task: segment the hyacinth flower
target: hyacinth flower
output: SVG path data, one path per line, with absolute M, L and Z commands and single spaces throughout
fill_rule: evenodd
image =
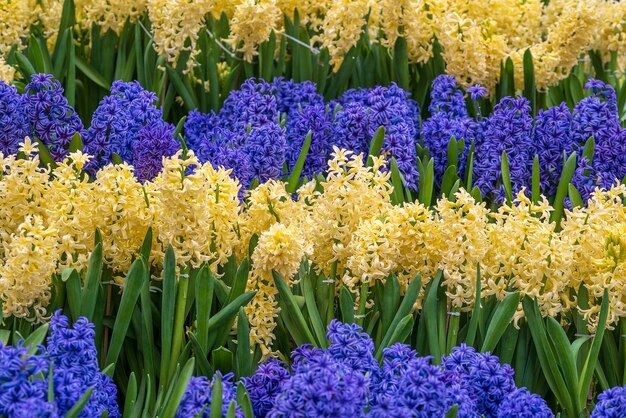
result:
M 533 119 L 529 102 L 525 97 L 514 98 L 510 97 L 505 97 L 494 107 L 494 111 L 485 122 L 483 132 L 476 144 L 474 173 L 475 183 L 480 189 L 484 195 L 491 196 L 498 202 L 503 202 L 505 195 L 504 187 L 501 182 L 502 174 L 501 166 L 502 154 L 506 153 L 509 164 L 511 182 L 514 195 L 524 187 L 530 187 L 532 162 L 535 152 L 535 148 L 531 136 Z
M 27 113 L 24 112 L 24 97 L 18 93 L 15 87 L 8 85 L 0 80 L 0 151 L 5 155 L 17 154 L 19 148 L 19 144 L 26 136 L 30 135 L 30 122 Z
M 444 356 L 441 365 L 433 365 L 431 357 L 421 357 L 406 344 L 398 343 L 384 349 L 381 365 L 373 357 L 374 347 L 372 339 L 357 325 L 332 320 L 328 328 L 328 347 L 324 349 L 305 344 L 294 349 L 291 355 L 291 367 L 273 358 L 262 364 L 252 376 L 241 379 L 251 399 L 255 417 L 443 417 L 454 406 L 458 418 L 513 418 L 523 407 L 522 417 L 554 417 L 541 397 L 515 387 L 511 366 L 500 364 L 499 358 L 488 353 L 478 353 L 473 348 L 463 345 L 454 348 L 449 356 Z
M 154 178 L 160 171 L 162 167 L 162 157 L 171 157 L 180 147 L 174 136 L 174 126 L 163 121 L 161 110 L 156 107 L 157 98 L 155 94 L 144 90 L 138 82 L 115 81 L 111 88 L 110 95 L 103 98 L 93 115 L 90 127 L 86 131 L 83 139 L 85 152 L 95 157 L 88 165 L 86 169 L 94 175 L 96 170 L 113 161 L 113 156 L 117 155 L 121 160 L 135 165 L 137 177 L 142 181 Z
M 211 380 L 203 376 L 191 378 L 176 413 L 176 418 L 184 418 L 193 417 L 208 418 L 213 415 L 212 411 L 213 391 L 216 385 L 221 385 L 221 391 L 222 395 L 221 404 L 221 416 L 227 416 L 232 401 L 235 408 L 235 417 L 239 418 L 243 418 L 243 413 L 241 409 L 236 403 L 236 387 L 232 381 L 233 373 L 223 375 L 218 371 Z
M 626 416 L 626 386 L 614 387 L 604 391 L 598 395 L 596 406 L 592 412 L 591 418 L 617 418 Z
M 42 353 L 30 355 L 27 348 L 20 345 L 16 347 L 0 345 L 0 361 L 4 365 L 0 370 L 0 416 L 13 417 L 63 417 L 83 398 L 88 390 L 92 390 L 91 394 L 77 417 L 86 418 L 99 417 L 106 412 L 109 417 L 121 417 L 117 401 L 117 387 L 110 378 L 100 372 L 94 339 L 95 335 L 94 325 L 82 316 L 71 326 L 67 318 L 58 311 L 52 316 L 46 347 L 41 346 L 38 350 Z M 55 393 L 49 394 L 50 388 Z
M 462 178 L 472 142 L 475 142 L 480 135 L 481 125 L 468 116 L 463 93 L 459 90 L 453 77 L 445 75 L 441 75 L 434 79 L 431 94 L 431 101 L 429 108 L 431 116 L 423 122 L 421 134 L 423 143 L 434 160 L 435 183 L 439 186 L 449 164 L 448 160 L 448 151 L 450 142 L 453 137 L 458 141 L 463 141 L 463 146 L 458 148 L 457 165 L 457 174 Z M 474 93 L 475 98 L 479 97 Z
M 49 148 L 50 153 L 55 161 L 60 161 L 68 154 L 69 145 L 75 134 L 83 132 L 83 125 L 77 113 L 68 103 L 63 94 L 64 90 L 61 85 L 51 74 L 32 74 L 30 83 L 26 85 L 23 101 L 23 105 L 30 124 L 30 134 L 38 139 Z

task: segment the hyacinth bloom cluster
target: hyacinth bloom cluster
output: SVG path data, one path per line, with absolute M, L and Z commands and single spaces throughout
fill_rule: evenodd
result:
M 614 418 L 621 417 L 626 415 L 626 386 L 621 387 L 614 387 L 606 390 L 598 395 L 596 405 L 591 415 L 592 418 Z
M 52 157 L 57 161 L 63 160 L 69 153 L 69 146 L 75 134 L 81 134 L 85 152 L 93 157 L 84 168 L 92 174 L 104 166 L 113 162 L 113 156 L 117 155 L 121 160 L 134 165 L 136 177 L 142 182 L 153 179 L 162 170 L 162 158 L 172 156 L 180 147 L 179 142 L 174 139 L 174 126 L 163 121 L 161 111 L 156 105 L 156 95 L 143 89 L 138 82 L 114 82 L 109 96 L 105 97 L 94 112 L 90 126 L 85 129 L 79 117 L 63 95 L 63 89 L 58 81 L 48 74 L 34 74 L 23 95 L 18 94 L 14 88 L 0 81 L 0 151 L 5 155 L 16 154 L 20 143 L 28 136 L 39 139 L 49 150 Z
M 586 202 L 596 186 L 607 188 L 626 175 L 623 147 L 626 140 L 626 129 L 620 127 L 615 90 L 600 81 L 590 80 L 587 85 L 592 94 L 578 103 L 572 112 L 564 104 L 543 110 L 533 119 L 528 101 L 524 98 L 505 97 L 488 116 L 469 117 L 464 95 L 451 76 L 441 75 L 433 81 L 428 117 L 421 122 L 417 104 L 397 85 L 349 90 L 336 100 L 325 103 L 312 82 L 297 83 L 278 78 L 271 83 L 251 78 L 228 97 L 219 113 L 204 114 L 193 110 L 184 125 L 187 146 L 204 162 L 231 170 L 242 186 L 241 198 L 254 179 L 263 182 L 281 177 L 294 169 L 307 135 L 311 131 L 311 142 L 301 174 L 309 179 L 325 171 L 334 146 L 365 154 L 378 127 L 386 128 L 382 151 L 388 159 L 394 158 L 406 186 L 416 190 L 419 179 L 416 145 L 423 145 L 434 161 L 435 184 L 440 185 L 449 165 L 448 154 L 451 137 L 457 140 L 456 173 L 461 178 L 472 175 L 483 197 L 500 202 L 505 198 L 501 167 L 502 154 L 506 153 L 513 193 L 530 187 L 534 156 L 539 160 L 541 189 L 548 197 L 555 194 L 565 159 L 572 151 L 578 154 L 578 166 L 572 182 Z M 89 127 L 84 130 L 78 117 L 64 98 L 59 83 L 46 74 L 35 75 L 22 96 L 11 87 L 1 83 L 5 95 L 0 96 L 1 150 L 5 155 L 14 154 L 25 135 L 36 136 L 49 148 L 57 162 L 67 155 L 69 143 L 76 132 L 83 136 L 84 151 L 93 156 L 85 168 L 93 175 L 116 156 L 135 167 L 135 176 L 142 182 L 153 179 L 162 170 L 162 158 L 172 156 L 181 146 L 174 136 L 174 125 L 164 122 L 154 94 L 145 90 L 136 82 L 115 82 L 94 113 Z M 471 101 L 484 97 L 486 90 L 478 85 L 467 89 Z M 594 155 L 584 155 L 585 144 L 590 137 L 595 140 Z M 474 147 L 472 173 L 467 172 L 467 160 Z M 16 110 L 26 106 L 26 113 Z
M 174 138 L 174 126 L 163 121 L 161 111 L 156 105 L 157 99 L 156 95 L 143 89 L 137 81 L 129 82 L 115 81 L 111 88 L 110 95 L 103 98 L 93 115 L 91 125 L 84 134 L 85 152 L 94 157 L 88 168 L 91 172 L 112 162 L 114 154 L 135 167 L 135 174 L 140 181 L 152 180 L 161 170 L 162 157 L 170 157 L 180 148 L 179 143 Z
M 236 403 L 236 385 L 232 382 L 233 374 L 231 373 L 223 375 L 218 371 L 211 380 L 203 376 L 199 377 L 192 377 L 188 384 L 183 397 L 176 413 L 176 418 L 185 418 L 192 417 L 209 418 L 211 415 L 211 410 L 212 394 L 216 384 L 221 384 L 222 396 L 221 416 L 226 416 L 231 403 L 235 401 L 235 418 L 243 418 L 243 413 L 240 408 Z M 217 379 L 218 375 L 220 379 Z
M 489 418 L 533 417 L 548 418 L 554 416 L 543 400 L 525 389 L 516 389 L 513 379 L 513 371 L 510 366 L 500 364 L 498 358 L 488 353 L 477 353 L 473 348 L 462 345 L 454 348 L 451 354 L 443 357 L 441 366 L 432 365 L 430 357 L 421 357 L 407 345 L 399 343 L 385 349 L 381 365 L 373 358 L 374 344 L 370 337 L 357 324 L 345 324 L 333 319 L 328 328 L 329 347 L 324 350 L 307 345 L 297 347 L 292 354 L 290 367 L 277 359 L 270 359 L 260 365 L 253 375 L 241 379 L 251 399 L 255 417 L 391 417 L 443 417 L 453 405 L 457 405 L 459 418 L 483 416 Z M 186 392 L 185 399 L 189 399 L 198 391 L 193 384 Z
M 201 160 L 233 169 L 233 174 L 247 187 L 254 177 L 261 182 L 280 177 L 284 165 L 292 171 L 300 154 L 307 134 L 311 131 L 311 144 L 301 173 L 309 178 L 324 171 L 334 145 L 360 153 L 367 151 L 371 139 L 377 129 L 382 125 L 386 131 L 383 152 L 395 158 L 408 186 L 415 189 L 418 179 L 415 144 L 419 136 L 419 108 L 406 92 L 396 86 L 349 90 L 337 100 L 326 104 L 311 82 L 296 83 L 278 78 L 271 83 L 252 79 L 246 81 L 239 90 L 231 92 L 219 113 L 203 114 L 196 111 L 190 113 L 185 123 L 185 133 L 188 147 L 196 152 Z
M 29 134 L 37 138 L 48 147 L 52 156 L 56 160 L 62 160 L 67 154 L 69 145 L 74 135 L 82 132 L 83 126 L 79 117 L 72 107 L 68 105 L 67 100 L 63 95 L 64 91 L 59 82 L 50 75 L 46 74 L 34 74 L 31 78 L 31 82 L 26 85 L 23 99 L 24 109 L 29 121 L 30 130 Z M 19 142 L 24 139 L 18 137 Z
M 608 327 L 613 327 L 626 313 L 622 292 L 626 259 L 623 255 L 624 207 L 625 186 L 616 186 L 607 191 L 595 190 L 587 206 L 565 211 L 560 230 L 550 219 L 554 210 L 545 198 L 533 203 L 523 190 L 511 201 L 492 211 L 461 188 L 452 198 L 440 198 L 432 209 L 419 203 L 391 204 L 392 189 L 384 158 L 374 158 L 372 167 L 365 166 L 363 156 L 336 149 L 330 161 L 326 181 L 305 183 L 294 196 L 284 182 L 271 180 L 252 190 L 242 204 L 239 183 L 230 177 L 230 172 L 199 161 L 191 150 L 184 159 L 181 152 L 163 160 L 163 169 L 155 180 L 140 183 L 128 164 L 104 166 L 91 181 L 80 173 L 90 158 L 77 151 L 51 170 L 42 166 L 33 144 L 26 140 L 20 149 L 25 158 L 3 157 L 4 174 L 0 181 L 0 232 L 2 261 L 0 265 L 0 293 L 4 316 L 44 318 L 51 295 L 52 277 L 67 267 L 85 269 L 97 227 L 101 232 L 105 262 L 120 283 L 141 246 L 148 228 L 152 227 L 154 243 L 149 262 L 156 269 L 160 269 L 165 250 L 171 243 L 181 264 L 197 268 L 207 261 L 214 272 L 233 255 L 253 261 L 246 290 L 258 292 L 247 308 L 252 343 L 258 344 L 266 357 L 271 354 L 278 309 L 272 271 L 278 271 L 289 285 L 297 284 L 299 264 L 306 259 L 329 278 L 334 265 L 336 287 L 345 286 L 355 294 L 364 282 L 373 287 L 395 273 L 404 292 L 414 275 L 420 272 L 424 287 L 440 269 L 443 273 L 442 283 L 452 306 L 467 312 L 474 306 L 478 264 L 481 268 L 481 297 L 501 300 L 513 291 L 537 300 L 541 314 L 555 316 L 578 310 L 594 330 L 605 288 L 609 293 Z M 578 307 L 574 298 L 582 285 L 590 295 L 588 307 Z M 517 310 L 516 321 L 523 317 L 523 310 Z M 416 308 L 423 304 L 420 296 Z
M 406 42 L 408 59 L 411 64 L 424 64 L 434 57 L 434 38 L 442 48 L 447 71 L 466 87 L 479 83 L 494 92 L 502 62 L 510 57 L 514 63 L 516 83 L 523 83 L 523 54 L 528 48 L 533 53 L 536 82 L 540 88 L 557 84 L 578 62 L 578 58 L 587 51 L 600 51 L 606 63 L 615 54 L 619 70 L 624 70 L 626 41 L 621 30 L 626 20 L 626 9 L 622 2 L 599 0 L 555 0 L 547 3 L 537 0 L 514 2 L 503 0 L 492 1 L 487 5 L 479 1 L 439 0 L 365 1 L 334 0 L 321 3 L 290 1 L 271 2 L 179 1 L 163 2 L 142 0 L 122 1 L 81 0 L 74 2 L 78 33 L 86 33 L 84 42 L 89 43 L 89 31 L 95 24 L 104 35 L 108 30 L 119 35 L 127 24 L 137 24 L 136 20 L 147 14 L 156 51 L 172 65 L 178 62 L 182 51 L 189 51 L 193 59 L 200 51 L 198 40 L 204 29 L 213 30 L 209 16 L 218 20 L 222 15 L 228 22 L 228 35 L 220 42 L 247 61 L 254 60 L 261 44 L 269 40 L 273 31 L 279 39 L 286 31 L 284 16 L 292 20 L 297 11 L 302 30 L 309 32 L 311 47 L 324 49 L 334 70 L 339 69 L 347 53 L 366 35 L 370 42 L 392 50 L 397 40 L 402 37 Z M 10 81 L 15 73 L 5 62 L 12 47 L 20 48 L 28 38 L 32 24 L 41 26 L 51 49 L 57 37 L 63 2 L 26 0 L 18 2 L 7 2 L 0 7 L 0 16 L 3 23 L 0 47 L 3 79 Z
M 95 333 L 93 324 L 83 317 L 71 325 L 66 317 L 58 311 L 53 316 L 50 323 L 50 333 L 45 347 L 39 347 L 40 354 L 29 355 L 27 348 L 20 345 L 16 347 L 0 345 L 0 359 L 3 365 L 0 375 L 0 415 L 10 417 L 63 417 L 72 408 L 88 389 L 93 388 L 92 394 L 78 417 L 87 418 L 99 416 L 106 412 L 109 417 L 121 417 L 117 401 L 117 388 L 111 379 L 100 372 L 94 340 Z M 53 387 L 54 396 L 48 396 L 49 387 Z M 54 380 L 52 386 L 49 385 L 48 379 Z
M 44 318 L 51 295 L 53 274 L 60 274 L 65 267 L 84 269 L 93 246 L 95 230 L 101 230 L 105 260 L 115 272 L 114 279 L 124 278 L 148 230 L 152 226 L 154 241 L 150 262 L 156 266 L 160 265 L 167 247 L 172 245 L 181 264 L 198 267 L 207 262 L 216 272 L 217 266 L 227 261 L 238 241 L 236 226 L 240 215 L 239 184 L 229 176 L 229 172 L 199 162 L 191 150 L 184 160 L 181 151 L 162 160 L 163 168 L 154 180 L 142 183 L 135 177 L 133 167 L 127 164 L 107 165 L 91 179 L 83 171 L 91 157 L 76 151 L 51 169 L 42 164 L 32 142 L 27 138 L 19 148 L 24 158 L 13 155 L 1 158 L 5 173 L 0 180 L 1 197 L 0 232 L 2 261 L 0 265 L 0 294 L 4 316 Z

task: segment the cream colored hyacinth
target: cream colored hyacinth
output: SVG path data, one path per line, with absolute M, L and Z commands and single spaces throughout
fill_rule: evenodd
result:
M 264 357 L 271 355 L 271 348 L 274 337 L 273 331 L 276 325 L 276 319 L 280 311 L 276 299 L 277 290 L 274 283 L 273 271 L 277 272 L 290 285 L 297 282 L 296 274 L 303 258 L 309 253 L 310 249 L 301 229 L 293 225 L 287 226 L 281 223 L 274 223 L 267 230 L 260 234 L 258 243 L 252 255 L 252 268 L 245 291 L 258 291 L 251 302 L 244 308 L 250 324 L 250 335 L 251 343 L 258 344 Z

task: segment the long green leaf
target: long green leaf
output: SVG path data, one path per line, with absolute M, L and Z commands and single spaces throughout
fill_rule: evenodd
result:
M 519 292 L 513 292 L 505 297 L 503 301 L 499 303 L 495 311 L 488 327 L 482 347 L 482 352 L 492 352 L 495 348 L 511 321 L 519 305 L 520 300 L 520 296 Z
M 142 258 L 138 258 L 131 266 L 127 275 L 121 300 L 114 324 L 110 343 L 105 363 L 106 366 L 116 363 L 121 350 L 134 311 L 142 288 L 147 275 L 145 264 Z

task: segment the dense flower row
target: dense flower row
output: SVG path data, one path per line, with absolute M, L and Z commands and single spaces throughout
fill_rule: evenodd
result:
M 365 154 L 376 129 L 385 127 L 382 153 L 395 159 L 406 186 L 415 190 L 419 183 L 416 146 L 423 146 L 433 158 L 435 183 L 440 186 L 448 165 L 450 139 L 454 136 L 459 143 L 455 172 L 463 180 L 472 175 L 485 199 L 504 201 L 505 189 L 501 180 L 501 155 L 506 152 L 510 168 L 510 178 L 514 193 L 531 186 L 533 159 L 539 157 L 541 191 L 549 197 L 555 194 L 566 155 L 575 152 L 578 156 L 578 166 L 572 182 L 586 202 L 595 187 L 607 188 L 626 175 L 626 129 L 620 126 L 615 90 L 603 83 L 592 79 L 587 85 L 593 94 L 578 103 L 571 112 L 564 104 L 540 111 L 534 119 L 528 101 L 523 98 L 504 98 L 489 116 L 470 117 L 464 95 L 451 77 L 443 75 L 434 80 L 428 118 L 420 121 L 420 109 L 407 93 L 396 86 L 349 90 L 336 100 L 326 103 L 312 82 L 295 83 L 278 78 L 271 83 L 251 78 L 228 97 L 219 113 L 190 112 L 184 124 L 185 144 L 203 161 L 230 169 L 245 190 L 256 179 L 261 182 L 282 177 L 294 169 L 308 132 L 312 134 L 310 147 L 301 174 L 309 178 L 324 172 L 334 146 Z M 12 87 L 0 82 L 0 150 L 6 155 L 17 153 L 19 144 L 26 135 L 35 136 L 48 147 L 53 158 L 59 162 L 67 155 L 74 134 L 81 134 L 85 152 L 95 157 L 85 167 L 92 174 L 117 157 L 135 167 L 135 175 L 142 182 L 156 177 L 162 167 L 162 157 L 171 157 L 181 146 L 174 136 L 174 126 L 163 121 L 155 94 L 146 91 L 136 82 L 116 82 L 94 113 L 89 128 L 84 128 L 78 116 L 64 98 L 62 86 L 49 75 L 34 75 L 22 96 Z M 468 101 L 476 100 L 485 94 L 485 89 L 475 85 L 468 90 Z M 591 156 L 584 148 L 589 138 L 594 138 L 595 151 Z M 472 173 L 467 166 L 471 157 Z
M 255 417 L 294 417 L 443 417 L 453 404 L 458 407 L 458 418 L 549 418 L 554 416 L 544 400 L 524 388 L 516 388 L 511 367 L 489 353 L 477 353 L 474 349 L 463 344 L 452 349 L 451 353 L 443 357 L 439 365 L 433 365 L 431 357 L 421 357 L 407 345 L 398 343 L 383 350 L 382 365 L 375 361 L 373 340 L 357 325 L 332 321 L 328 328 L 329 348 L 323 349 L 304 345 L 295 349 L 291 356 L 291 370 L 281 361 L 273 358 L 260 365 L 253 375 L 242 379 L 251 401 Z M 211 414 L 212 393 L 217 381 L 215 375 L 212 380 L 202 377 L 192 377 L 177 413 L 178 418 L 197 416 L 208 418 Z M 616 418 L 625 413 L 626 388 L 615 387 L 600 394 L 591 418 Z M 226 413 L 230 405 L 234 403 L 237 417 L 243 417 L 242 411 L 236 404 L 236 384 L 232 382 L 232 374 L 220 375 L 222 387 L 222 414 Z
M 145 14 L 149 16 L 155 49 L 174 63 L 183 51 L 197 52 L 197 40 L 210 15 L 218 19 L 223 13 L 229 21 L 229 37 L 224 42 L 250 62 L 255 56 L 259 45 L 269 39 L 271 33 L 284 34 L 284 16 L 293 19 L 297 9 L 300 23 L 311 33 L 311 46 L 324 48 L 329 52 L 331 64 L 337 69 L 346 54 L 366 32 L 372 41 L 391 48 L 399 37 L 406 39 L 410 62 L 423 63 L 432 58 L 434 38 L 442 46 L 448 72 L 467 87 L 480 82 L 492 92 L 498 78 L 501 62 L 510 56 L 515 63 L 516 81 L 522 82 L 522 55 L 529 48 L 535 58 L 536 80 L 541 88 L 555 84 L 567 75 L 583 53 L 594 50 L 601 52 L 607 61 L 614 53 L 622 70 L 626 40 L 623 29 L 626 22 L 626 6 L 620 1 L 594 0 L 511 1 L 409 0 L 398 1 L 380 0 L 330 0 L 319 2 L 282 0 L 193 2 L 191 8 L 188 1 L 133 0 L 129 1 L 75 0 L 78 32 L 87 31 L 95 24 L 105 32 L 109 29 L 120 34 L 127 21 L 133 22 Z M 5 2 L 0 6 L 2 33 L 0 37 L 0 55 L 4 56 L 14 46 L 27 39 L 32 24 L 39 21 L 49 43 L 53 45 L 57 35 L 64 0 L 21 0 Z M 10 80 L 14 72 L 4 64 L 2 79 Z
M 610 294 L 609 327 L 626 314 L 626 305 L 622 296 L 625 263 L 623 231 L 626 227 L 625 186 L 616 186 L 608 191 L 596 191 L 586 206 L 567 211 L 560 228 L 550 219 L 553 209 L 545 198 L 533 203 L 521 190 L 513 202 L 493 212 L 462 189 L 451 198 L 442 197 L 432 209 L 415 202 L 393 206 L 389 172 L 383 171 L 384 159 L 375 157 L 372 167 L 366 167 L 361 156 L 336 149 L 325 180 L 310 181 L 299 189 L 294 199 L 283 182 L 271 180 L 246 193 L 244 204 L 239 200 L 240 186 L 226 171 L 198 161 L 191 150 L 184 158 L 181 152 L 163 160 L 163 169 L 153 181 L 138 182 L 129 164 L 109 165 L 98 171 L 92 182 L 82 169 L 90 158 L 77 151 L 52 169 L 42 167 L 32 144 L 27 140 L 20 149 L 25 158 L 4 157 L 0 191 L 0 234 L 3 261 L 0 267 L 0 294 L 4 315 L 42 317 L 50 297 L 52 274 L 66 267 L 84 268 L 98 227 L 101 232 L 106 263 L 119 275 L 127 271 L 150 226 L 154 233 L 150 264 L 158 270 L 166 247 L 172 244 L 181 265 L 198 267 L 207 262 L 214 271 L 234 254 L 240 260 L 251 255 L 252 267 L 247 288 L 258 292 L 246 309 L 250 321 L 252 342 L 260 345 L 266 355 L 272 351 L 273 331 L 278 310 L 272 270 L 279 272 L 288 282 L 294 283 L 299 265 L 306 256 L 328 278 L 334 269 L 336 284 L 355 292 L 360 283 L 384 282 L 391 272 L 398 276 L 403 291 L 417 272 L 422 274 L 424 285 L 441 269 L 444 275 L 442 284 L 454 307 L 465 311 L 473 307 L 478 265 L 483 297 L 503 298 L 515 289 L 538 300 L 542 314 L 553 316 L 579 309 L 594 329 L 597 323 L 600 300 L 606 288 Z M 576 307 L 576 294 L 582 285 L 589 294 L 589 308 Z M 257 243 L 252 254 L 248 254 L 253 239 Z M 524 316 L 520 308 L 515 318 Z
M 43 417 L 50 418 L 63 417 L 75 405 L 88 389 L 92 387 L 93 391 L 79 417 L 84 418 L 100 417 L 106 410 L 108 417 L 119 418 L 121 416 L 117 402 L 117 388 L 112 379 L 100 372 L 94 340 L 94 325 L 82 316 L 71 326 L 67 317 L 58 312 L 51 317 L 49 335 L 46 346 L 38 347 L 39 354 L 29 354 L 30 347 L 23 347 L 20 342 L 16 347 L 0 345 L 0 416 L 11 418 L 32 417 Z M 52 387 L 54 393 L 48 394 Z

